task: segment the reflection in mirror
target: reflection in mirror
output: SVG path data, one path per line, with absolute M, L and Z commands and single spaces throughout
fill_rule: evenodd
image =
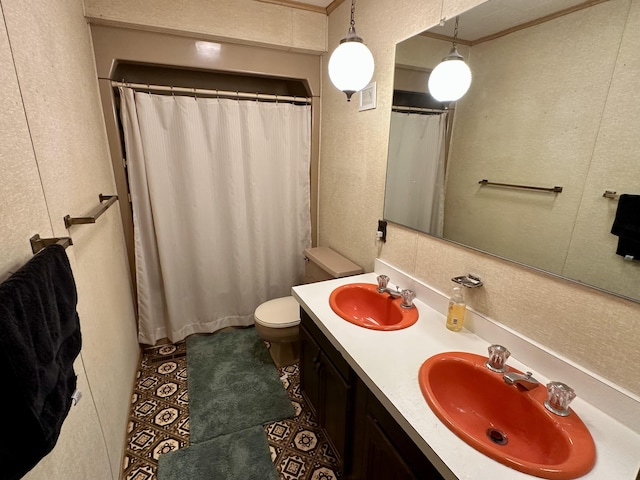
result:
M 611 233 L 620 194 L 640 194 L 640 56 L 640 0 L 557 0 L 532 4 L 529 0 L 492 0 L 460 15 L 459 48 L 473 72 L 473 82 L 467 94 L 453 105 L 437 105 L 427 92 L 428 73 L 451 48 L 452 20 L 397 45 L 394 87 L 394 109 L 391 120 L 384 218 L 399 224 L 640 301 L 640 251 L 635 259 L 616 254 L 619 238 Z M 541 190 L 482 184 L 482 179 L 502 184 L 545 187 Z M 640 212 L 634 213 L 629 228 L 640 230 Z M 602 196 L 607 191 L 616 191 L 616 195 Z

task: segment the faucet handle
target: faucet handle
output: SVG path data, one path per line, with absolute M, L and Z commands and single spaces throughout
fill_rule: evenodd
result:
M 407 289 L 401 291 L 401 296 L 402 300 L 401 305 L 402 308 L 412 308 L 413 306 L 413 300 L 415 299 L 416 295 L 414 291 Z
M 506 361 L 509 357 L 510 353 L 507 348 L 501 345 L 494 344 L 488 347 L 489 355 L 487 362 L 484 363 L 490 370 L 498 373 L 502 373 L 506 371 Z
M 380 275 L 377 277 L 378 287 L 378 291 L 382 291 L 386 289 L 389 281 L 391 279 L 386 275 Z
M 575 391 L 567 385 L 561 382 L 551 382 L 547 385 L 548 397 L 544 402 L 544 406 L 553 413 L 560 416 L 566 416 L 570 415 L 569 404 L 576 396 Z

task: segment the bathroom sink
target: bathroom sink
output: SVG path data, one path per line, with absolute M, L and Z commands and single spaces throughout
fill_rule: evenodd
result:
M 339 316 L 345 320 L 361 327 L 377 330 L 399 330 L 413 325 L 418 320 L 418 312 L 416 307 L 406 308 L 401 307 L 402 298 L 393 298 L 387 293 L 378 293 L 377 285 L 362 283 L 353 283 L 344 285 L 333 290 L 329 299 L 332 310 Z
M 459 437 L 477 450 L 499 462 L 521 472 L 548 479 L 573 479 L 590 472 L 595 462 L 595 447 L 592 437 L 584 424 L 572 409 L 566 418 L 553 414 L 542 405 L 548 393 L 543 384 L 528 391 L 504 382 L 502 373 L 494 373 L 485 366 L 486 357 L 465 352 L 447 352 L 430 357 L 422 365 L 419 372 L 420 388 L 428 404 L 441 421 Z M 508 366 L 507 372 L 522 373 Z

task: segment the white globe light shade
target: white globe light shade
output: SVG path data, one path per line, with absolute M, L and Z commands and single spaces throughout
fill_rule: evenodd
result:
M 462 97 L 468 90 L 471 84 L 472 76 L 470 69 L 464 61 L 461 59 L 446 59 L 436 66 L 430 75 L 428 82 L 428 88 L 431 95 L 437 100 L 441 102 L 450 101 L 455 101 Z
M 362 43 L 358 41 L 345 41 L 336 48 L 329 59 L 328 68 L 328 72 L 330 79 L 336 88 L 346 93 L 349 100 L 352 93 L 359 91 L 368 85 L 373 75 L 374 69 L 374 59 L 369 49 Z

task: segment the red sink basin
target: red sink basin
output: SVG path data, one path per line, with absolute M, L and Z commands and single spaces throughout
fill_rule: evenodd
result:
M 382 294 L 377 292 L 377 285 L 362 283 L 352 283 L 336 288 L 331 294 L 329 300 L 332 310 L 343 319 L 356 325 L 366 328 L 377 330 L 397 330 L 406 328 L 416 323 L 418 316 L 417 306 L 407 309 L 400 306 L 402 300 L 398 298 L 393 298 L 387 293 Z
M 485 365 L 486 357 L 462 352 L 448 352 L 432 356 L 422 364 L 419 373 L 419 383 L 425 399 L 438 418 L 459 437 L 477 450 L 499 462 L 521 472 L 549 479 L 572 479 L 582 476 L 591 470 L 595 462 L 595 447 L 592 437 L 584 424 L 573 410 L 568 417 L 560 417 L 548 411 L 543 405 L 547 392 L 545 385 L 540 385 L 532 390 L 525 391 L 504 382 L 503 374 L 491 372 Z M 508 371 L 523 373 L 509 367 Z

